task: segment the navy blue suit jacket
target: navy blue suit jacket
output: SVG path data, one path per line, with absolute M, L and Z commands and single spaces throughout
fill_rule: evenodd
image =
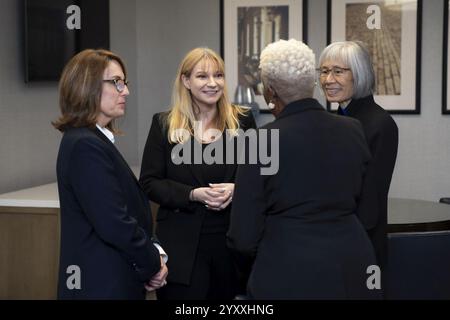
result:
M 160 270 L 160 256 L 151 237 L 152 223 L 149 203 L 133 173 L 119 152 L 107 137 L 97 129 L 81 128 L 71 128 L 64 133 L 60 146 L 57 163 L 57 173 L 61 215 L 61 241 L 58 290 L 58 299 L 145 299 L 144 283 Z M 67 272 L 67 268 L 72 265 L 79 266 L 81 289 L 71 289 L 67 285 L 67 281 L 71 274 Z

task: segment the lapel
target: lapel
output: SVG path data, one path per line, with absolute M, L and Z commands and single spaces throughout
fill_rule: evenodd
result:
M 188 169 L 190 172 L 192 177 L 197 181 L 198 185 L 203 186 L 207 186 L 207 182 L 204 180 L 203 175 L 201 169 L 201 165 L 187 165 Z M 229 165 L 226 165 L 226 170 L 223 182 L 231 182 L 235 174 L 237 167 L 237 163 Z M 166 150 L 169 152 L 169 159 L 171 159 L 171 144 L 165 139 Z M 192 136 L 190 140 L 192 153 L 194 149 L 193 143 L 199 143 Z M 167 129 L 163 129 L 161 133 L 163 137 L 167 137 Z M 161 128 L 165 128 L 164 124 L 164 120 L 159 119 L 160 123 L 159 124 Z M 241 129 L 245 130 L 248 128 L 244 125 Z M 225 148 L 225 136 L 222 143 L 224 143 L 223 148 Z M 203 149 L 202 152 L 203 155 Z M 237 138 L 232 138 L 235 139 Z
M 226 173 L 224 179 L 224 183 L 232 182 L 232 179 L 235 174 L 237 166 L 238 165 L 234 164 L 232 165 L 227 165 L 226 168 Z
M 371 95 L 358 99 L 352 99 L 352 100 L 349 104 L 346 109 L 347 114 L 352 117 L 356 117 L 359 113 L 367 111 L 367 108 L 375 103 L 374 100 L 373 95 Z
M 188 165 L 188 169 L 189 168 L 192 175 L 197 182 L 200 186 L 207 186 L 203 178 L 201 170 L 201 165 L 194 165 L 190 164 L 192 165 Z
M 237 167 L 237 156 L 236 153 L 234 159 L 234 163 L 229 165 L 226 165 L 226 171 L 223 182 L 226 183 L 232 182 L 233 178 L 235 175 Z M 232 137 L 233 145 L 233 147 L 236 147 L 237 143 L 236 142 L 237 137 Z M 224 139 L 224 143 L 223 147 L 225 150 L 228 137 L 225 135 Z M 247 129 L 245 128 L 241 128 L 245 131 Z M 235 152 L 239 152 L 239 150 L 235 150 Z
M 206 185 L 204 180 L 202 176 L 201 167 L 203 165 L 199 164 L 198 165 L 191 163 L 193 164 L 188 164 L 187 167 L 192 177 L 196 180 L 198 185 L 202 186 Z M 202 160 L 203 158 L 203 152 L 202 145 L 191 136 L 188 142 L 185 143 L 189 143 L 189 147 L 191 150 L 192 159 L 194 160 L 194 155 L 197 151 L 199 147 L 201 150 Z M 168 147 L 169 153 L 169 159 L 171 159 L 171 155 L 172 149 L 169 144 L 169 149 Z
M 116 155 L 118 159 L 122 162 L 122 164 L 126 169 L 132 177 L 135 182 L 139 187 L 140 189 L 140 185 L 134 173 L 131 169 L 128 164 L 123 157 L 114 144 L 110 141 L 108 137 L 107 137 L 97 128 L 96 128 L 92 130 L 97 137 L 98 137 L 108 145 L 113 151 Z

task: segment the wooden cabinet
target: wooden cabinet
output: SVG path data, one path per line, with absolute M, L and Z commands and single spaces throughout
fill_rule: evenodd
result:
M 59 203 L 56 183 L 50 184 L 6 194 L 0 195 L 0 300 L 9 299 L 56 299 L 59 256 L 60 226 Z M 389 231 L 394 233 L 408 232 L 446 230 L 450 230 L 450 206 L 448 205 L 419 200 L 389 198 Z M 152 212 L 155 217 L 157 210 L 157 205 L 152 203 Z M 148 294 L 147 299 L 155 299 L 154 292 Z M 137 168 L 133 168 L 135 172 L 137 172 Z
M 0 299 L 56 299 L 56 292 L 59 252 L 59 209 L 51 208 L 0 207 Z

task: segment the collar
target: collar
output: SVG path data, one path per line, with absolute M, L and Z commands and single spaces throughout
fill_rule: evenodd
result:
M 318 110 L 322 111 L 326 110 L 324 108 L 316 99 L 312 98 L 305 98 L 307 99 L 303 99 L 292 102 L 286 105 L 277 118 L 278 119 L 294 114 L 310 110 Z
M 341 109 L 345 110 L 350 103 L 351 103 L 352 99 L 345 101 L 338 105 L 341 107 Z
M 362 98 L 356 99 L 352 99 L 345 109 L 346 114 L 349 115 L 355 115 L 361 108 L 362 107 L 376 103 L 374 101 L 373 95 L 369 95 L 367 96 Z
M 114 135 L 110 130 L 105 127 L 102 127 L 98 124 L 96 124 L 96 127 L 111 141 L 114 145 L 115 140 Z

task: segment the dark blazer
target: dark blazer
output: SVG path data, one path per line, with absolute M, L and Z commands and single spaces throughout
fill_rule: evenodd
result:
M 99 129 L 73 128 L 64 133 L 60 146 L 57 163 L 57 173 L 61 215 L 61 239 L 58 299 L 145 299 L 144 283 L 160 270 L 160 256 L 151 239 L 152 222 L 148 200 L 139 185 L 133 173 L 112 142 Z M 81 289 L 68 289 L 66 282 L 70 274 L 65 273 L 70 265 L 80 266 L 81 274 Z
M 149 198 L 160 205 L 157 216 L 157 226 L 156 233 L 169 257 L 167 265 L 170 271 L 168 275 L 168 281 L 188 285 L 190 284 L 190 277 L 197 249 L 202 223 L 206 210 L 204 204 L 189 201 L 190 191 L 195 188 L 208 186 L 208 182 L 203 179 L 200 167 L 190 164 L 174 164 L 171 157 L 172 149 L 177 145 L 169 143 L 167 136 L 168 129 L 166 123 L 168 112 L 154 114 L 144 151 L 141 169 L 140 182 Z M 250 111 L 246 116 L 239 117 L 241 129 L 256 128 L 255 121 Z M 235 164 L 226 165 L 226 174 L 222 183 L 230 183 L 234 182 L 236 168 Z M 229 215 L 230 206 L 219 214 Z
M 365 183 L 375 186 L 377 195 L 376 200 L 369 206 L 373 208 L 369 223 L 367 224 L 369 235 L 376 251 L 378 261 L 381 266 L 386 266 L 387 261 L 387 208 L 388 194 L 397 154 L 398 146 L 398 129 L 396 124 L 392 117 L 382 108 L 375 102 L 372 95 L 363 98 L 352 100 L 345 110 L 346 115 L 359 120 L 362 124 L 367 141 L 372 155 L 372 159 L 368 167 Z
M 257 299 L 332 299 L 355 298 L 362 299 L 379 297 L 379 293 L 366 289 L 367 267 L 376 261 L 372 245 L 362 224 L 363 219 L 359 219 L 359 205 L 364 203 L 360 196 L 366 166 L 370 159 L 370 153 L 360 123 L 353 119 L 330 114 L 314 99 L 305 99 L 288 104 L 275 121 L 259 129 L 259 135 L 264 134 L 263 130 L 279 130 L 279 171 L 273 175 L 261 175 L 262 164 L 254 165 L 250 164 L 240 165 L 237 171 L 236 181 L 228 240 L 229 247 L 246 256 L 255 258 L 247 289 L 251 297 Z

